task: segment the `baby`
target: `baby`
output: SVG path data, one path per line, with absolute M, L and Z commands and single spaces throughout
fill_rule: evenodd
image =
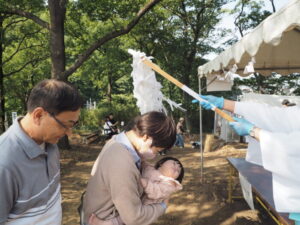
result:
M 183 189 L 181 184 L 184 174 L 184 169 L 181 163 L 178 159 L 171 157 L 165 157 L 160 160 L 153 166 L 149 164 L 145 163 L 142 164 L 142 175 L 141 182 L 144 189 L 144 196 L 142 200 L 144 204 L 159 203 L 163 202 L 164 200 L 169 198 L 171 194 L 177 191 Z
M 153 166 L 146 162 L 142 162 L 142 174 L 141 183 L 144 189 L 144 195 L 142 198 L 142 202 L 145 204 L 160 203 L 169 198 L 171 194 L 177 191 L 182 189 L 181 183 L 183 179 L 184 175 L 184 169 L 180 161 L 173 157 L 165 157 L 160 160 Z M 119 216 L 112 219 L 103 221 L 96 218 L 93 213 L 89 220 L 89 225 L 122 225 L 124 224 Z

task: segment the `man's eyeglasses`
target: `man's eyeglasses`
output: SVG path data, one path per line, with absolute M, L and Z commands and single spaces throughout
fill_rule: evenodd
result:
M 50 116 L 62 127 L 67 130 L 72 129 L 78 125 L 78 121 L 74 122 L 72 126 L 67 126 L 62 122 L 58 119 L 57 119 L 53 113 L 49 113 Z

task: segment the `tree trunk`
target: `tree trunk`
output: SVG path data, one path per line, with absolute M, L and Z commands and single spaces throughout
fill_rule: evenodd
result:
M 112 104 L 112 77 L 110 72 L 108 75 L 108 81 L 107 94 L 108 100 L 109 102 L 111 106 Z
M 3 63 L 3 50 L 2 48 L 4 35 L 3 34 L 3 21 L 4 19 L 1 15 L 0 18 L 0 134 L 5 131 L 5 99 L 4 82 Z
M 66 81 L 61 75 L 65 70 L 65 56 L 64 33 L 64 24 L 66 9 L 66 2 L 63 0 L 48 0 L 49 9 L 50 15 L 50 48 L 52 65 L 51 70 L 51 78 L 58 79 Z M 64 149 L 70 149 L 71 147 L 69 143 L 68 136 L 65 135 L 58 143 L 59 148 Z
M 65 56 L 64 33 L 64 23 L 66 10 L 65 6 L 65 2 L 61 0 L 48 0 L 50 16 L 50 48 L 52 65 L 51 70 L 51 77 L 57 79 L 63 79 L 63 78 L 59 76 L 65 71 Z
M 113 39 L 126 34 L 130 32 L 139 22 L 141 18 L 157 4 L 162 0 L 151 0 L 139 10 L 132 20 L 128 22 L 125 26 L 119 29 L 106 34 L 102 37 L 97 40 L 86 50 L 78 56 L 78 58 L 74 64 L 70 66 L 66 72 L 65 57 L 64 32 L 64 24 L 66 9 L 67 0 L 48 0 L 48 5 L 50 17 L 50 25 L 46 22 L 40 18 L 31 13 L 17 9 L 11 9 L 7 11 L 11 14 L 13 14 L 30 19 L 38 24 L 44 28 L 49 29 L 50 33 L 50 41 L 49 41 L 51 56 L 51 77 L 57 79 L 66 81 L 70 75 L 76 71 L 91 55 L 94 51 L 107 42 Z M 67 137 L 59 143 L 65 148 L 70 148 Z
M 272 6 L 273 12 L 274 14 L 276 11 L 275 5 L 273 0 L 270 0 Z
M 190 87 L 191 80 L 190 77 L 193 72 L 192 70 L 195 59 L 196 53 L 196 44 L 194 44 L 194 45 L 190 51 L 185 55 L 184 71 L 185 71 L 183 79 L 184 84 L 188 87 Z M 184 94 L 184 105 L 187 111 L 185 113 L 186 121 L 186 125 L 188 130 L 191 131 L 192 125 L 191 119 L 189 115 L 191 115 L 190 104 L 192 99 L 189 94 L 185 93 Z

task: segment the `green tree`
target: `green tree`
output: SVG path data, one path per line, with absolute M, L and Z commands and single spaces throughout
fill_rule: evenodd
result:
M 164 1 L 156 8 L 148 14 L 143 20 L 143 26 L 138 26 L 130 35 L 135 39 L 137 48 L 147 53 L 147 55 L 155 56 L 155 61 L 161 68 L 169 73 L 186 85 L 197 91 L 198 87 L 197 67 L 205 62 L 201 57 L 214 49 L 211 46 L 217 39 L 213 37 L 216 24 L 220 21 L 222 13 L 221 7 L 229 1 L 207 1 L 185 0 Z M 190 103 L 190 97 L 172 84 L 171 85 L 165 80 L 158 77 L 164 86 L 163 90 L 166 96 L 178 102 L 184 102 L 183 106 L 188 110 L 186 113 L 188 119 L 186 124 L 189 126 L 191 123 L 189 119 L 196 119 L 188 117 L 197 114 L 190 110 L 195 109 Z M 221 29 L 217 34 L 222 35 L 226 34 Z
M 236 5 L 234 9 L 232 10 L 230 14 L 234 15 L 235 17 L 234 23 L 240 34 L 242 38 L 245 34 L 247 32 L 258 25 L 267 17 L 272 13 L 266 10 L 263 10 L 264 5 L 264 1 L 260 0 L 239 0 Z M 273 1 L 271 1 L 273 6 L 273 10 L 275 10 L 275 7 Z
M 144 6 L 136 13 L 137 7 L 131 7 L 139 5 L 134 1 L 115 2 L 109 1 L 104 2 L 102 1 L 85 1 L 85 0 L 73 2 L 75 9 L 79 10 L 82 9 L 91 10 L 91 15 L 89 11 L 85 12 L 81 10 L 82 13 L 87 13 L 99 21 L 103 21 L 104 23 L 112 17 L 116 15 L 120 17 L 112 21 L 121 21 L 117 24 L 111 24 L 116 26 L 114 29 L 110 30 L 99 37 L 93 42 L 90 45 L 87 49 L 80 53 L 74 62 L 65 69 L 66 65 L 65 48 L 65 24 L 67 5 L 67 1 L 63 0 L 48 0 L 46 5 L 43 6 L 48 9 L 49 17 L 49 22 L 47 22 L 26 9 L 30 10 L 31 2 L 23 1 L 22 4 L 16 4 L 12 1 L 8 2 L 4 1 L 4 8 L 0 11 L 7 13 L 18 15 L 32 20 L 49 31 L 49 35 L 50 39 L 49 44 L 50 49 L 52 66 L 51 70 L 52 78 L 56 78 L 65 80 L 85 62 L 90 57 L 93 52 L 107 42 L 115 38 L 128 33 L 150 9 L 154 7 L 160 0 L 152 0 Z M 128 16 L 121 17 L 124 15 L 132 15 Z M 117 12 L 115 15 L 115 9 Z
M 143 6 L 144 1 L 137 2 L 135 1 L 95 1 L 88 1 L 84 0 L 71 2 L 73 4 L 68 9 L 76 9 L 85 14 L 89 15 L 90 18 L 103 23 L 106 30 L 94 40 L 90 40 L 90 43 L 88 47 L 77 55 L 76 59 L 71 62 L 66 70 L 65 30 L 65 24 L 66 16 L 72 13 L 67 11 L 67 1 L 63 0 L 48 0 L 46 5 L 43 1 L 5 1 L 1 0 L 0 4 L 4 6 L 0 10 L 1 13 L 16 15 L 27 18 L 33 21 L 49 32 L 49 43 L 51 62 L 51 77 L 65 80 L 79 68 L 93 53 L 97 49 L 107 42 L 113 39 L 128 33 L 132 29 L 136 26 L 141 18 L 161 0 L 152 0 Z M 37 15 L 35 11 L 42 10 L 48 10 L 49 16 L 45 19 Z M 61 145 L 63 147 L 69 148 L 68 140 L 65 138 Z M 107 22 L 111 20 L 108 26 L 106 26 Z
M 43 37 L 41 39 L 40 28 L 26 19 L 18 18 L 15 16 L 5 14 L 1 14 L 0 17 L 0 106 L 0 133 L 5 130 L 4 123 L 6 111 L 5 104 L 6 101 L 12 101 L 11 96 L 15 94 L 19 91 L 23 98 L 23 101 L 26 102 L 26 93 L 29 91 L 24 91 L 24 87 L 28 88 L 28 86 L 23 84 L 16 89 L 16 85 L 19 79 L 27 76 L 26 71 L 34 72 L 33 66 L 34 67 L 40 62 L 44 60 L 48 57 L 44 52 L 45 43 Z M 5 82 L 5 80 L 11 79 L 15 79 L 14 83 Z M 23 73 L 23 76 L 16 78 L 17 74 Z
M 246 79 L 238 79 L 240 78 L 235 79 L 233 89 L 236 94 L 237 95 L 242 94 L 241 89 L 240 91 L 239 86 L 246 86 L 251 88 L 255 93 L 282 95 L 299 95 L 300 93 L 300 74 L 298 73 L 288 74 L 290 75 L 285 76 L 275 73 L 273 73 L 269 76 L 263 76 L 257 73 L 251 77 Z

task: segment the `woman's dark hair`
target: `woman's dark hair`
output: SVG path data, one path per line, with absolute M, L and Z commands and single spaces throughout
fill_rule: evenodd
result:
M 176 180 L 181 183 L 183 179 L 184 175 L 184 169 L 181 162 L 176 158 L 172 157 L 165 157 L 161 159 L 157 162 L 156 163 L 154 167 L 156 168 L 154 169 L 157 169 L 161 167 L 163 163 L 164 163 L 169 160 L 172 160 L 176 162 L 180 165 L 181 171 L 177 179 Z
M 163 112 L 152 111 L 136 117 L 133 121 L 129 123 L 125 130 L 126 131 L 133 130 L 138 136 L 142 136 L 147 135 L 153 139 L 152 146 L 157 147 L 166 148 L 170 148 L 174 145 L 176 138 L 176 126 L 172 118 L 168 117 Z
M 63 81 L 52 79 L 47 79 L 49 80 L 44 80 L 40 82 L 32 89 L 29 97 L 27 103 L 27 112 L 31 112 L 38 107 L 42 107 L 46 111 L 55 115 L 56 115 L 64 111 L 75 111 L 82 107 L 83 103 L 83 100 L 77 89 L 71 84 Z

